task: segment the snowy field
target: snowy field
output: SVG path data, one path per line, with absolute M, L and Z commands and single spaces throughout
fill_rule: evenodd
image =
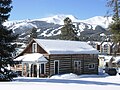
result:
M 78 76 L 74 74 L 70 73 L 72 74 L 68 74 L 52 76 L 51 78 L 37 78 L 21 77 L 15 78 L 14 81 L 10 82 L 0 82 L 0 90 L 120 90 L 120 75 L 113 76 L 103 75 L 82 75 Z

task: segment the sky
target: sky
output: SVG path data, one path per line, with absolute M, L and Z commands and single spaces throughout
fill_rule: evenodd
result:
M 82 19 L 86 19 L 96 16 L 104 16 L 106 13 L 108 8 L 104 5 L 106 5 L 106 0 L 13 0 L 12 4 L 11 4 L 13 7 L 12 11 L 10 12 L 10 16 L 9 20 L 16 20 L 31 19 L 35 19 L 42 18 L 55 15 L 63 14 L 67 15 L 69 14 L 74 16 L 79 19 L 84 20 Z

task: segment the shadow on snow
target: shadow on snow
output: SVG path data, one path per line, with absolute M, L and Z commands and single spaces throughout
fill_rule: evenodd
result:
M 15 81 L 24 82 L 37 82 L 50 83 L 60 83 L 69 84 L 73 83 L 78 84 L 83 84 L 92 85 L 90 84 L 99 85 L 111 85 L 120 86 L 120 84 L 118 83 L 104 82 L 94 81 L 80 80 L 73 80 L 59 79 L 33 79 L 35 78 L 31 79 L 24 78 L 22 79 L 15 79 Z M 99 79 L 99 78 L 98 77 L 98 79 Z

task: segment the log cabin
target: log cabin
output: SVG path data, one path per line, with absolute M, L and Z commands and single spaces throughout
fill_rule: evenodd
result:
M 55 40 L 39 39 L 33 39 L 27 46 L 15 59 L 16 60 L 22 60 L 22 63 L 14 66 L 14 69 L 22 72 L 22 76 L 35 77 L 47 77 L 58 74 L 72 73 L 79 74 L 98 74 L 98 67 L 99 63 L 98 58 L 98 54 L 99 52 L 91 46 L 89 45 L 85 42 L 77 41 L 59 40 Z

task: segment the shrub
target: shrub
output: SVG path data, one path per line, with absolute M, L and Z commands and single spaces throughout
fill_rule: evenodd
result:
M 106 70 L 106 74 L 107 73 L 112 76 L 115 76 L 117 74 L 117 70 L 114 68 L 109 68 Z

